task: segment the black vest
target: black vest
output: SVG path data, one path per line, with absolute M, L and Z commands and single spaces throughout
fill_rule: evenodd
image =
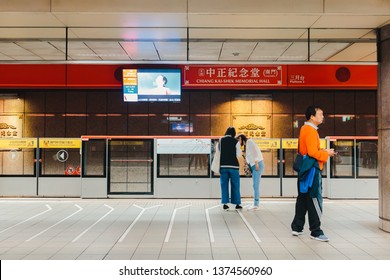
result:
M 239 163 L 236 154 L 236 145 L 238 141 L 238 140 L 230 136 L 225 136 L 221 138 L 220 145 L 221 152 L 220 159 L 220 167 L 223 168 L 233 168 L 238 169 L 239 167 Z

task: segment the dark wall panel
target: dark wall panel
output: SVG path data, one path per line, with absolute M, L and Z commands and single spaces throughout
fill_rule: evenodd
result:
M 44 137 L 45 135 L 45 118 L 43 114 L 38 114 L 40 115 L 27 113 L 24 118 L 24 128 L 23 137 Z
M 154 115 L 149 117 L 149 135 L 169 135 L 169 121 L 167 120 L 167 116 L 166 116 L 159 114 L 158 115 Z M 142 135 L 147 135 L 146 133 Z
M 87 92 L 87 113 L 96 113 L 103 114 L 107 112 L 107 93 L 105 92 L 97 91 Z
M 87 119 L 87 134 L 90 135 L 107 135 L 107 117 L 105 116 L 100 116 L 92 115 L 90 114 Z
M 353 91 L 337 91 L 339 92 L 335 92 L 334 104 L 335 108 L 335 114 L 354 114 L 355 112 L 355 92 Z
M 376 91 L 356 91 L 355 98 L 356 110 L 356 114 L 376 114 L 377 110 L 376 111 L 377 105 Z
M 57 92 L 53 93 L 48 93 L 46 94 L 45 111 L 47 113 L 60 113 L 64 114 L 66 110 L 66 93 L 64 92 Z
M 193 131 L 192 135 L 198 135 L 196 136 L 207 135 L 212 135 L 210 134 L 211 130 L 211 119 L 210 115 L 203 114 L 201 115 L 196 115 L 196 114 L 190 116 L 190 123 L 192 123 Z
M 301 126 L 305 120 L 304 114 L 307 106 L 315 104 L 320 106 L 324 109 L 325 121 L 320 127 L 319 133 L 321 137 L 335 135 L 377 135 L 376 91 L 312 90 L 286 91 L 247 91 L 248 95 L 244 98 L 241 92 L 224 90 L 186 90 L 183 94 L 183 99 L 180 103 L 158 102 L 150 103 L 146 102 L 132 103 L 123 103 L 121 90 L 69 90 L 65 91 L 50 90 L 46 91 L 30 91 L 20 92 L 20 100 L 0 100 L 0 113 L 19 113 L 24 114 L 23 137 L 78 137 L 82 135 L 202 135 L 222 136 L 227 127 L 232 124 L 232 115 L 237 114 L 247 115 L 270 114 L 272 118 L 272 137 L 297 137 Z M 173 123 L 180 121 L 188 125 L 192 124 L 193 132 L 176 132 Z M 269 99 L 259 99 L 264 92 Z M 176 121 L 171 117 L 182 118 Z
M 204 92 L 196 91 L 191 94 L 190 99 L 190 113 L 193 114 L 209 114 L 211 109 L 210 100 L 210 93 L 208 92 Z
M 122 97 L 122 93 L 120 92 L 115 92 L 108 92 L 107 95 L 107 113 L 112 114 L 127 114 L 127 102 L 124 102 Z
M 272 120 L 272 126 L 273 136 L 271 137 L 280 138 L 292 138 L 293 136 L 292 121 L 293 123 L 292 116 L 289 114 L 274 114 Z
M 127 122 L 127 115 L 120 115 L 116 116 L 108 116 L 107 119 L 107 134 L 110 135 L 127 135 L 127 131 L 128 127 Z
M 67 117 L 66 118 L 66 137 L 74 137 L 76 138 L 87 134 L 87 125 L 86 127 L 87 121 L 87 117 L 83 117 L 75 116 L 73 117 L 69 116 Z
M 45 118 L 45 137 L 64 137 L 66 136 L 65 131 L 65 117 L 61 115 L 57 115 L 47 114 Z
M 293 95 L 291 92 L 285 91 L 277 91 L 272 94 L 273 98 L 272 105 L 272 112 L 275 114 L 281 114 L 292 113 L 293 111 Z
M 86 92 L 78 91 L 69 91 L 67 92 L 66 105 L 66 113 L 75 114 L 86 114 L 87 102 L 87 94 Z
M 210 102 L 211 100 L 211 113 L 216 114 L 216 113 L 225 114 L 229 114 L 231 113 L 230 94 L 229 92 L 223 92 L 215 91 L 210 93 L 211 95 Z
M 24 108 L 25 113 L 44 113 L 45 109 L 45 93 L 43 92 L 30 92 L 23 94 L 24 101 L 25 106 L 25 110 Z
M 132 115 L 128 116 L 128 135 L 149 135 L 149 118 L 147 114 L 143 114 L 145 115 Z

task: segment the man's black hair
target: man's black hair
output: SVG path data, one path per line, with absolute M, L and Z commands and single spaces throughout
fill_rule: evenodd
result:
M 316 106 L 312 105 L 312 106 L 307 107 L 305 114 L 306 118 L 306 120 L 310 120 L 311 116 L 315 116 L 317 111 L 319 110 L 323 110 L 318 106 Z

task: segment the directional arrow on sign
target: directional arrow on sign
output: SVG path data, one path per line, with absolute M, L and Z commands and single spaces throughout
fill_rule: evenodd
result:
M 59 150 L 56 155 L 58 161 L 59 160 L 60 162 L 64 162 L 68 159 L 69 155 L 67 151 L 65 150 Z

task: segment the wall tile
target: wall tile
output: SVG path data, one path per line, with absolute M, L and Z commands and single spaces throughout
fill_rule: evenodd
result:
M 190 115 L 190 122 L 192 123 L 193 129 L 192 135 L 198 135 L 196 136 L 203 135 L 211 135 L 211 119 L 210 115 L 199 115 L 193 114 L 195 115 Z
M 291 92 L 287 91 L 277 91 L 272 94 L 273 99 L 272 104 L 272 112 L 276 114 L 280 114 L 291 113 L 293 112 L 293 95 Z
M 4 112 L 5 113 L 20 113 L 24 112 L 24 99 L 22 98 L 18 98 L 20 99 L 11 99 L 1 100 L 3 104 L 0 104 L 0 110 Z
M 77 114 L 85 114 L 87 110 L 87 93 L 83 91 L 69 91 L 67 92 L 66 103 L 66 113 Z
M 231 127 L 231 115 L 229 114 L 212 114 L 211 117 L 211 136 L 222 136 L 225 134 L 226 130 L 230 125 Z
M 23 97 L 25 106 L 25 113 L 44 113 L 45 111 L 45 93 L 43 92 L 29 92 L 24 94 L 23 93 Z
M 191 93 L 190 112 L 192 114 L 210 114 L 211 107 L 210 100 L 210 94 L 209 92 L 195 91 Z
M 274 114 L 272 118 L 272 129 L 273 135 L 270 137 L 277 138 L 292 138 L 293 136 L 293 123 L 292 116 L 289 114 Z
M 45 135 L 45 119 L 44 114 L 37 115 L 35 114 L 31 114 L 27 113 L 24 117 L 24 128 L 23 137 L 44 137 Z
M 127 102 L 124 102 L 122 92 L 118 91 L 109 91 L 107 94 L 107 113 L 112 114 L 127 114 Z
M 308 106 L 313 105 L 314 103 L 313 97 L 313 93 L 310 91 L 294 91 L 293 94 L 293 112 L 296 114 L 304 114 Z
M 107 112 L 107 93 L 102 91 L 90 91 L 92 92 L 87 92 L 87 113 L 94 113 L 103 114 Z
M 147 114 L 143 115 L 138 115 L 140 116 L 134 115 L 128 116 L 128 135 L 149 135 L 149 118 Z
M 66 118 L 66 137 L 80 137 L 87 134 L 87 116 L 83 117 L 75 116 L 73 117 L 69 116 L 67 117 Z
M 354 114 L 355 112 L 355 93 L 352 91 L 339 91 L 335 93 L 334 103 L 335 107 L 335 114 Z
M 181 101 L 179 102 L 169 102 L 168 105 L 168 110 L 170 114 L 188 114 L 190 111 L 190 94 L 187 92 L 183 92 L 182 94 Z M 192 104 L 192 99 L 191 102 Z
M 160 115 L 156 115 L 152 116 L 149 116 L 149 126 L 148 124 L 149 130 L 149 135 L 169 135 L 169 123 L 166 116 Z M 146 133 L 143 135 L 147 135 Z
M 87 135 L 107 135 L 107 117 L 105 116 L 103 116 L 89 115 L 87 119 Z
M 66 107 L 66 93 L 61 91 L 59 92 L 48 92 L 46 93 L 45 112 L 48 113 L 65 113 Z
M 226 91 L 213 91 L 210 93 L 211 107 L 211 113 L 215 113 L 230 114 L 231 112 L 230 96 L 230 92 Z
M 65 117 L 60 115 L 47 115 L 45 118 L 45 132 L 44 136 L 47 137 L 64 137 L 66 136 L 65 131 Z
M 116 116 L 108 116 L 107 119 L 107 134 L 110 135 L 127 135 L 127 131 L 128 127 L 127 120 L 128 119 L 126 114 L 122 114 L 124 115 Z

